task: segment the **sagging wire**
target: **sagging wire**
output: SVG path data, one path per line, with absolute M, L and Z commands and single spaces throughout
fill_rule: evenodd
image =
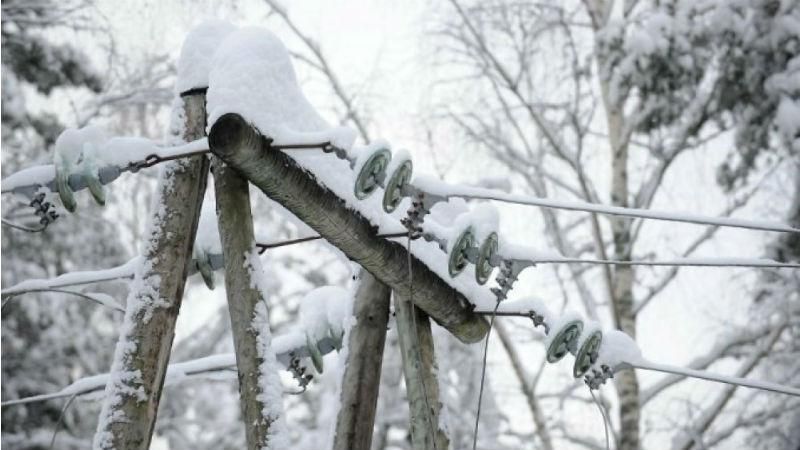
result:
M 783 394 L 800 397 L 800 388 L 793 387 L 769 382 L 765 382 L 738 377 L 726 376 L 719 375 L 708 372 L 693 369 L 654 363 L 643 360 L 628 363 L 632 368 L 655 371 L 705 380 L 732 385 L 745 387 Z
M 255 245 L 258 249 L 258 253 L 261 254 L 265 253 L 267 249 L 277 248 L 285 246 L 318 240 L 325 239 L 323 236 L 317 235 L 309 236 L 287 240 L 268 243 L 256 243 Z M 395 233 L 389 233 L 379 234 L 375 237 L 388 239 L 391 238 L 398 238 L 405 237 L 407 233 L 405 232 L 399 232 Z

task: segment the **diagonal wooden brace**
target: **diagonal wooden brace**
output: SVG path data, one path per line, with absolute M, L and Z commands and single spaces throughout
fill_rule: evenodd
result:
M 271 198 L 282 205 L 379 280 L 395 291 L 409 292 L 407 250 L 400 244 L 376 237 L 376 231 L 366 218 L 346 207 L 340 198 L 316 182 L 314 177 L 283 152 L 270 149 L 268 140 L 238 114 L 228 113 L 219 118 L 209 131 L 209 144 L 212 152 Z M 411 257 L 413 280 L 414 303 L 438 323 L 447 329 L 463 343 L 479 342 L 488 330 L 488 324 L 484 318 L 473 313 L 464 296 L 446 283 L 416 257 Z

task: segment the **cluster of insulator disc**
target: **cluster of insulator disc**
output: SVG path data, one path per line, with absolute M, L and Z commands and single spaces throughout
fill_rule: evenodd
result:
M 71 168 L 66 165 L 56 165 L 55 187 L 65 209 L 70 212 L 74 212 L 77 206 L 77 204 L 71 183 L 82 184 L 87 187 L 96 203 L 102 206 L 105 205 L 106 199 L 103 185 L 99 178 L 98 172 L 94 166 L 87 161 L 83 161 L 80 172 L 75 174 L 71 173 Z
M 403 222 L 413 238 L 423 236 L 421 224 L 430 207 L 429 195 L 410 186 L 413 167 L 410 159 L 391 165 L 391 153 L 386 149 L 375 149 L 367 158 L 355 179 L 355 194 L 358 199 L 366 199 L 380 186 L 384 187 L 383 208 L 388 213 L 394 212 L 404 197 L 412 197 L 411 206 Z M 452 243 L 440 243 L 441 248 L 449 247 L 448 262 L 448 272 L 451 277 L 457 276 L 467 268 L 470 262 L 474 263 L 476 283 L 484 285 L 490 278 L 495 266 L 499 265 L 500 271 L 497 277 L 498 287 L 492 289 L 499 301 L 504 300 L 522 268 L 532 265 L 521 261 L 503 260 L 496 264 L 500 239 L 495 231 L 488 233 L 481 243 L 477 241 L 473 226 L 468 225 L 459 232 Z M 561 321 L 557 328 L 551 329 L 542 316 L 532 314 L 535 324 L 544 326 L 549 337 L 546 352 L 546 360 L 550 363 L 557 362 L 569 353 L 575 356 L 572 376 L 579 378 L 587 374 L 595 363 L 602 343 L 602 332 L 595 328 L 584 330 L 584 323 L 579 319 Z M 389 166 L 393 167 L 390 174 L 385 172 Z M 606 371 L 604 382 L 610 375 L 610 371 Z
M 576 318 L 564 321 L 559 321 L 558 327 L 547 330 L 548 337 L 546 351 L 546 362 L 551 363 L 558 362 L 569 353 L 574 354 L 573 377 L 578 378 L 583 377 L 592 367 L 596 363 L 602 340 L 602 332 L 598 329 L 586 329 L 582 321 Z

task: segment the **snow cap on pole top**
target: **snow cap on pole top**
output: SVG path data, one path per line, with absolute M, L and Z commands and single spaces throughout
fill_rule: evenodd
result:
M 229 113 L 237 114 L 276 144 L 300 144 L 326 142 L 343 149 L 350 149 L 355 139 L 355 133 L 348 128 L 337 127 L 333 128 L 319 115 L 300 89 L 288 50 L 274 34 L 264 28 L 246 27 L 229 34 L 219 46 L 214 56 L 209 74 L 207 100 L 209 131 L 219 118 Z
M 236 30 L 235 26 L 226 21 L 215 19 L 211 19 L 203 22 L 192 29 L 185 38 L 178 61 L 176 87 L 177 93 L 181 94 L 194 89 L 208 88 L 209 76 L 213 56 L 217 48 L 228 34 Z

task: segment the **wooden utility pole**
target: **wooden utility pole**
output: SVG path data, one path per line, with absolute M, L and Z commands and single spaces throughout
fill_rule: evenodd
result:
M 266 405 L 260 381 L 262 377 L 278 377 L 277 373 L 262 373 L 261 366 L 264 362 L 265 343 L 269 341 L 268 321 L 263 320 L 265 329 L 255 327 L 258 304 L 263 304 L 263 312 L 267 312 L 265 293 L 256 287 L 260 284 L 252 278 L 261 274 L 252 273 L 255 268 L 249 258 L 257 258 L 255 243 L 248 182 L 217 158 L 213 158 L 213 169 L 219 231 L 222 244 L 225 273 L 225 283 L 237 364 L 242 418 L 245 425 L 247 448 L 253 450 L 268 448 L 271 426 L 278 419 L 263 411 L 282 411 L 282 405 Z
M 135 276 L 114 358 L 93 447 L 105 449 L 145 450 L 149 448 L 174 336 L 176 322 L 187 276 L 208 174 L 208 159 L 204 154 L 170 163 L 162 172 L 158 196 L 158 205 L 151 218 L 151 228 L 144 254 L 143 266 Z M 204 93 L 182 96 L 184 121 L 182 135 L 183 141 L 188 142 L 204 137 L 206 121 Z
M 362 268 L 359 275 L 359 283 L 354 302 L 354 314 L 356 321 L 349 333 L 347 358 L 340 396 L 341 404 L 340 412 L 337 418 L 333 450 L 369 450 L 371 445 L 380 381 L 384 347 L 386 336 L 390 305 L 390 289 Z
M 225 114 L 216 121 L 209 132 L 209 145 L 213 152 L 271 198 L 281 204 L 378 279 L 396 292 L 408 292 L 408 252 L 399 244 L 377 237 L 374 227 L 361 215 L 347 208 L 339 197 L 320 185 L 291 158 L 284 153 L 270 148 L 268 141 L 238 114 Z M 469 301 L 413 256 L 411 262 L 414 284 L 414 303 L 464 343 L 473 343 L 481 340 L 488 330 L 487 320 L 472 312 Z
M 432 332 L 428 316 L 411 302 L 406 295 L 399 295 L 395 290 L 394 301 L 397 327 L 403 363 L 403 368 L 410 411 L 410 426 L 413 449 L 418 450 L 446 450 L 449 446 L 449 438 L 440 426 L 439 418 L 442 405 L 439 398 L 439 390 Z

